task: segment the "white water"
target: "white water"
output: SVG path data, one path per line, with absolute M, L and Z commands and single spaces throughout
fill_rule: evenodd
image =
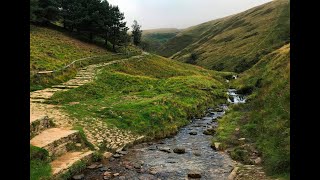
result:
M 242 95 L 240 95 L 235 92 L 238 92 L 234 89 L 228 89 L 228 90 L 227 94 L 229 95 L 228 102 L 234 104 L 245 103 L 246 101 L 246 97 Z

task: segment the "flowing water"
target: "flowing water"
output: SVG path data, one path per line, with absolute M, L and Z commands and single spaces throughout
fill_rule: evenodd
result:
M 206 130 L 215 129 L 218 125 L 218 119 L 222 117 L 228 108 L 227 104 L 223 104 L 213 108 L 208 108 L 205 116 L 199 119 L 193 119 L 190 124 L 180 129 L 178 133 L 175 136 L 158 141 L 139 144 L 125 151 L 122 151 L 115 157 L 110 158 L 108 162 L 104 163 L 103 167 L 92 170 L 87 170 L 84 172 L 86 180 L 115 179 L 125 179 L 140 180 L 144 179 L 179 180 L 188 179 L 188 175 L 190 172 L 201 175 L 200 179 L 221 180 L 227 179 L 228 176 L 233 168 L 233 163 L 229 156 L 225 153 L 216 151 L 211 148 L 211 142 L 212 136 L 203 134 Z M 227 93 L 229 94 L 228 101 L 232 103 L 245 103 L 245 97 L 237 94 L 235 89 L 229 89 Z M 179 154 L 172 152 L 176 148 L 184 149 L 185 153 Z M 103 175 L 105 171 L 110 172 L 111 176 L 108 178 Z

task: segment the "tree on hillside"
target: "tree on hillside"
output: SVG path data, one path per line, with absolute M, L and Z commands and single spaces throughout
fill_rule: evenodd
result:
M 196 64 L 196 60 L 198 59 L 198 55 L 195 53 L 191 53 L 189 58 L 188 58 L 186 62 L 190 64 Z
M 133 42 L 136 46 L 140 45 L 141 42 L 142 30 L 140 30 L 141 28 L 141 24 L 140 26 L 136 20 L 135 19 L 132 26 L 132 30 Z
M 35 13 L 39 7 L 38 6 L 38 0 L 30 0 L 30 21 L 35 21 L 37 17 Z
M 50 23 L 52 21 L 58 20 L 59 18 L 59 5 L 60 5 L 58 0 L 38 0 L 37 7 L 34 11 L 35 18 L 34 21 L 45 25 Z
M 129 29 L 130 28 L 126 27 L 126 22 L 123 21 L 125 17 L 124 18 L 124 14 L 120 12 L 118 6 L 111 6 L 111 19 L 112 25 L 110 28 L 110 40 L 113 46 L 113 50 L 116 51 L 115 46 L 118 45 L 122 45 L 124 42 L 125 44 L 126 38 L 123 37 L 126 36 L 127 32 Z

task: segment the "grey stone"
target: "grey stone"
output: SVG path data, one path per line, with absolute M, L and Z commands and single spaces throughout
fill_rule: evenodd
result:
M 185 152 L 185 148 L 183 147 L 177 147 L 172 151 L 175 153 L 180 154 L 184 154 Z
M 200 172 L 199 172 L 195 170 L 191 170 L 188 174 L 188 177 L 193 178 L 201 178 L 201 176 Z
M 73 176 L 73 179 L 76 180 L 80 180 L 84 178 L 85 177 L 84 174 L 81 174 Z
M 171 149 L 168 147 L 159 147 L 159 150 L 164 152 L 171 153 Z
M 188 133 L 191 135 L 197 135 L 197 132 L 193 131 Z

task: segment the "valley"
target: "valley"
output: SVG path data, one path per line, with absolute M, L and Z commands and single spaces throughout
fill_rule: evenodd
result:
M 276 0 L 236 14 L 183 29 L 163 28 L 142 31 L 142 43 L 138 46 L 128 43 L 111 44 L 99 36 L 93 37 L 63 28 L 58 23 L 45 26 L 30 24 L 30 179 L 82 179 L 86 180 L 107 179 L 171 179 L 286 180 L 290 178 L 290 0 Z

